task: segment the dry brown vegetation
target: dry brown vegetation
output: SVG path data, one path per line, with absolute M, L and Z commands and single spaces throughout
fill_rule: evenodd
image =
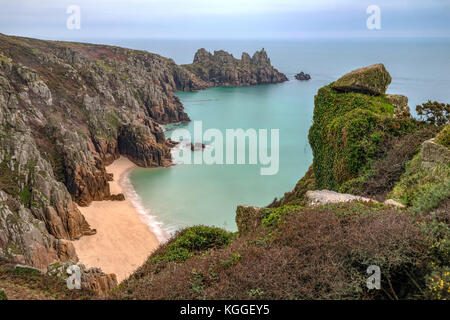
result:
M 414 223 L 410 215 L 379 205 L 350 203 L 316 208 L 299 208 L 281 217 L 280 224 L 260 228 L 253 233 L 236 239 L 227 247 L 199 251 L 187 261 L 155 262 L 154 257 L 163 254 L 166 247 L 159 250 L 136 273 L 117 288 L 110 298 L 129 299 L 353 299 L 386 298 L 390 299 L 411 297 L 419 289 L 414 286 L 424 287 L 423 273 L 426 269 L 428 244 L 424 235 Z M 367 267 L 372 264 L 380 265 L 383 275 L 382 291 L 370 292 L 366 289 Z

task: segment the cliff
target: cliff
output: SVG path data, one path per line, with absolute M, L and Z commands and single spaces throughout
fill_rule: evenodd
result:
M 191 71 L 211 86 L 244 86 L 264 84 L 277 83 L 283 82 L 288 80 L 286 76 L 273 67 L 264 49 L 255 52 L 251 58 L 248 53 L 243 52 L 240 60 L 235 58 L 229 53 L 222 50 L 216 51 L 212 54 L 203 48 L 198 50 L 195 55 L 193 63 L 189 65 L 184 65 L 185 68 Z
M 42 268 L 55 261 L 78 261 L 72 244 L 66 241 L 94 233 L 74 203 L 84 206 L 95 200 L 118 198 L 110 193 L 105 166 L 123 154 L 140 166 L 165 166 L 171 164 L 170 147 L 159 124 L 189 121 L 181 103 L 173 93 L 177 90 L 196 90 L 208 87 L 206 83 L 187 70 L 178 66 L 171 60 L 151 53 L 108 46 L 75 43 L 44 41 L 0 35 L 0 227 L 0 255 L 12 260 Z
M 310 131 L 310 140 L 314 155 L 313 164 L 292 191 L 266 208 L 239 206 L 236 211 L 237 233 L 232 234 L 219 229 L 200 226 L 192 227 L 181 231 L 149 257 L 148 261 L 111 293 L 111 298 L 117 299 L 448 299 L 450 283 L 449 262 L 450 165 L 447 156 L 449 136 L 449 126 L 442 128 L 412 119 L 403 112 L 397 113 L 398 108 L 405 112 L 404 99 L 393 99 L 385 94 L 390 77 L 383 66 L 375 65 L 344 76 L 349 84 L 355 74 L 357 86 L 346 86 L 346 90 L 335 88 L 333 83 L 320 89 L 315 98 L 314 121 Z M 368 290 L 367 285 L 367 268 L 371 265 L 379 266 L 382 273 L 380 290 Z M 373 201 L 374 196 L 391 199 L 385 203 Z M 336 193 L 349 188 L 356 195 Z M 386 79 L 381 90 L 379 79 Z
M 170 150 L 173 144 L 166 140 L 160 125 L 190 121 L 180 101 L 173 93 L 178 90 L 185 91 L 204 89 L 219 84 L 204 79 L 187 67 L 178 66 L 170 59 L 144 51 L 101 45 L 41 40 L 0 35 L 0 249 L 0 256 L 12 261 L 44 269 L 55 261 L 77 261 L 76 251 L 70 241 L 94 233 L 75 204 L 85 206 L 94 200 L 120 200 L 124 196 L 111 194 L 108 182 L 111 178 L 104 169 L 122 154 L 141 167 L 167 166 L 171 164 Z M 244 64 L 239 69 L 236 85 L 244 85 L 276 82 L 284 77 L 270 66 L 270 62 L 264 50 L 240 62 L 232 59 L 231 64 Z M 195 57 L 196 64 L 201 65 L 203 61 L 199 52 Z M 218 53 L 212 60 L 221 59 L 228 54 Z

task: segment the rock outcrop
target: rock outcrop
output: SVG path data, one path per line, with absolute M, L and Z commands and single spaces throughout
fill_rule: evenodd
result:
M 80 283 L 82 289 L 86 289 L 92 291 L 101 296 L 105 295 L 118 285 L 117 278 L 115 274 L 106 274 L 97 268 L 87 268 L 82 264 L 77 265 L 73 262 L 58 262 L 48 266 L 46 273 L 48 275 L 57 277 L 66 280 L 70 275 L 68 272 L 68 268 L 75 265 L 79 267 L 80 273 Z
M 272 66 L 265 50 L 256 51 L 251 58 L 248 53 L 243 52 L 240 60 L 235 58 L 229 53 L 222 50 L 216 51 L 212 54 L 203 48 L 198 50 L 195 55 L 193 63 L 189 65 L 184 65 L 185 68 L 191 71 L 211 86 L 245 86 L 283 82 L 288 80 L 287 77 Z
M 356 201 L 369 202 L 374 200 L 368 198 L 357 196 L 349 194 L 344 194 L 328 190 L 316 190 L 312 191 L 306 191 L 306 197 L 308 200 L 309 205 L 313 206 L 334 203 L 340 203 L 352 201 Z
M 391 78 L 383 65 L 379 64 L 355 70 L 345 75 L 335 82 L 320 89 L 315 97 L 315 104 L 313 122 L 309 132 L 309 140 L 314 156 L 313 164 L 317 188 L 338 191 L 345 191 L 344 184 L 358 177 L 367 164 L 376 157 L 382 143 L 401 133 L 401 128 L 408 126 L 409 117 L 395 116 L 397 110 L 404 111 L 406 100 L 401 96 L 388 96 L 384 95 Z
M 410 109 L 408 105 L 408 99 L 406 96 L 397 94 L 387 94 L 386 96 L 390 104 L 391 104 L 395 107 L 394 112 L 394 117 L 404 118 L 408 118 L 411 116 L 410 111 Z
M 332 84 L 333 89 L 343 92 L 356 92 L 374 95 L 381 95 L 386 93 L 387 88 L 391 82 L 391 77 L 382 63 L 363 68 L 357 69 L 345 75 Z
M 450 149 L 445 146 L 435 142 L 435 139 L 431 139 L 422 143 L 421 152 L 422 163 L 422 167 L 427 169 L 432 168 L 439 165 L 446 164 L 450 164 Z
M 310 75 L 305 73 L 303 71 L 295 75 L 295 79 L 302 81 L 307 81 L 311 79 L 311 76 Z
M 55 261 L 77 261 L 75 250 L 69 241 L 94 233 L 74 203 L 84 206 L 94 200 L 113 199 L 120 200 L 124 195 L 111 195 L 109 187 L 110 178 L 104 168 L 121 155 L 125 155 L 137 164 L 146 167 L 171 165 L 170 149 L 172 145 L 166 141 L 160 124 L 190 121 L 180 101 L 172 92 L 179 90 L 198 90 L 210 86 L 190 71 L 178 66 L 171 60 L 148 52 L 98 45 L 46 41 L 17 37 L 0 35 L 0 190 L 1 194 L 0 213 L 0 255 L 10 260 L 42 268 Z

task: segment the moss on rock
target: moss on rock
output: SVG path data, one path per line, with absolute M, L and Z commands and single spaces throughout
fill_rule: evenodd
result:
M 386 93 L 387 88 L 391 82 L 391 77 L 382 63 L 363 68 L 357 69 L 345 75 L 332 84 L 332 87 L 336 90 L 344 92 L 359 92 L 374 95 L 381 95 Z

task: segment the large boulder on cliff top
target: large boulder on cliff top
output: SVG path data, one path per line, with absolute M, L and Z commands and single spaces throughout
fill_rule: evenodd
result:
M 357 92 L 374 95 L 381 95 L 386 93 L 387 88 L 391 82 L 392 79 L 390 75 L 383 64 L 376 64 L 363 68 L 357 69 L 345 75 L 332 84 L 333 89 L 344 92 Z

